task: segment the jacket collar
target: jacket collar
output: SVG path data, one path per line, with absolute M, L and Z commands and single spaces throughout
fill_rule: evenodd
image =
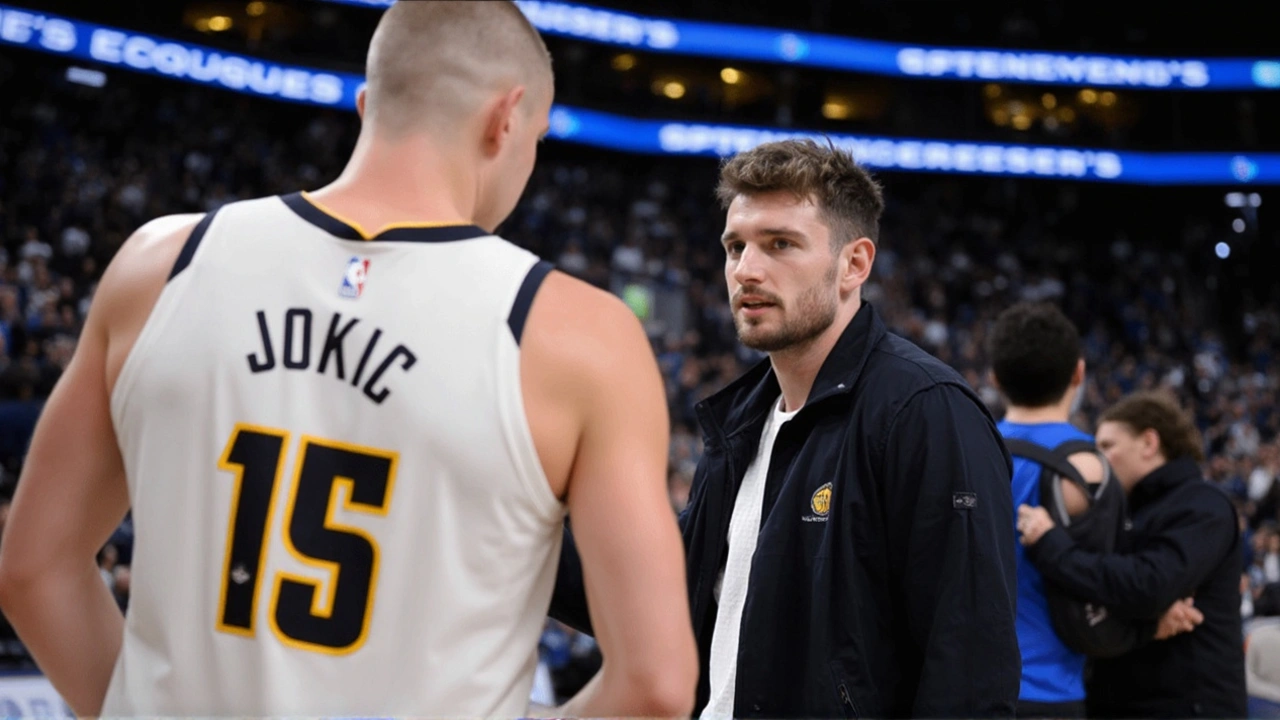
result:
M 1187 482 L 1203 480 L 1198 463 L 1190 458 L 1180 458 L 1168 462 L 1154 470 L 1138 482 L 1131 493 L 1129 501 L 1132 509 L 1150 503 L 1176 487 Z
M 762 422 L 780 394 L 780 388 L 769 358 L 765 359 L 725 387 L 696 406 L 705 439 L 709 443 L 721 442 Z M 872 304 L 864 301 L 821 366 L 801 413 L 828 398 L 851 393 L 872 350 L 887 332 L 882 320 Z

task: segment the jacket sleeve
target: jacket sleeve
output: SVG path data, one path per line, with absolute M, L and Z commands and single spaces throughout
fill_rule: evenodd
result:
M 1155 636 L 1159 628 L 1159 619 L 1152 619 L 1125 618 L 1126 621 L 1132 632 L 1131 639 L 1133 643 L 1126 648 L 1124 652 L 1131 652 L 1156 641 Z
M 1046 579 L 1079 598 L 1104 605 L 1119 616 L 1156 620 L 1177 600 L 1190 594 L 1220 563 L 1235 541 L 1235 517 L 1228 504 L 1206 492 L 1193 499 L 1188 492 L 1163 524 L 1144 538 L 1144 544 L 1137 552 L 1126 554 L 1103 554 L 1086 551 L 1077 546 L 1064 529 L 1055 527 L 1029 549 L 1029 557 Z
M 1015 629 L 1016 574 L 1010 458 L 991 418 L 975 399 L 957 386 L 943 384 L 926 389 L 908 400 L 885 431 L 883 473 L 890 570 L 896 582 L 891 589 L 905 609 L 905 620 L 912 645 L 903 652 L 921 664 L 913 711 L 915 717 L 1013 717 L 1019 689 L 1022 664 Z

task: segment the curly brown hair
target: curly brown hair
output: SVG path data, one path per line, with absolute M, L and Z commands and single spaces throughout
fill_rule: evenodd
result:
M 1128 395 L 1102 413 L 1098 422 L 1118 422 L 1127 425 L 1137 434 L 1149 429 L 1154 430 L 1159 438 L 1161 451 L 1167 461 L 1187 457 L 1201 463 L 1204 459 L 1203 445 L 1200 433 L 1189 414 L 1184 411 L 1173 396 L 1163 391 L 1144 391 Z
M 879 221 L 885 206 L 880 185 L 855 161 L 852 154 L 829 143 L 825 147 L 808 138 L 766 143 L 733 156 L 722 165 L 716 194 L 722 206 L 727 209 L 733 200 L 740 195 L 749 196 L 778 191 L 790 192 L 800 199 L 813 199 L 831 231 L 833 249 L 838 248 L 862 236 L 878 242 Z

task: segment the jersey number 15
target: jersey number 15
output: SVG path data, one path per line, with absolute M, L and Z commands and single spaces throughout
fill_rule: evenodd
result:
M 268 614 L 270 629 L 282 643 L 300 649 L 338 655 L 352 653 L 362 645 L 368 633 L 378 572 L 379 550 L 375 539 L 362 529 L 337 523 L 333 515 L 340 502 L 343 510 L 386 516 L 393 488 L 398 455 L 392 452 L 303 436 L 293 482 L 287 493 L 282 539 L 291 556 L 303 564 L 329 574 L 325 583 L 281 570 L 267 582 L 271 592 Z M 290 435 L 284 430 L 238 424 L 221 457 L 218 468 L 234 473 L 233 505 L 231 509 L 216 626 L 220 631 L 254 637 L 259 594 L 279 482 L 284 470 Z

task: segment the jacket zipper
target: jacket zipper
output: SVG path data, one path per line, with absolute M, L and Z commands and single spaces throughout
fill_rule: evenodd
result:
M 838 690 L 842 701 L 851 714 L 851 717 L 856 718 L 858 717 L 858 712 L 852 701 L 846 686 L 843 682 L 838 685 Z

